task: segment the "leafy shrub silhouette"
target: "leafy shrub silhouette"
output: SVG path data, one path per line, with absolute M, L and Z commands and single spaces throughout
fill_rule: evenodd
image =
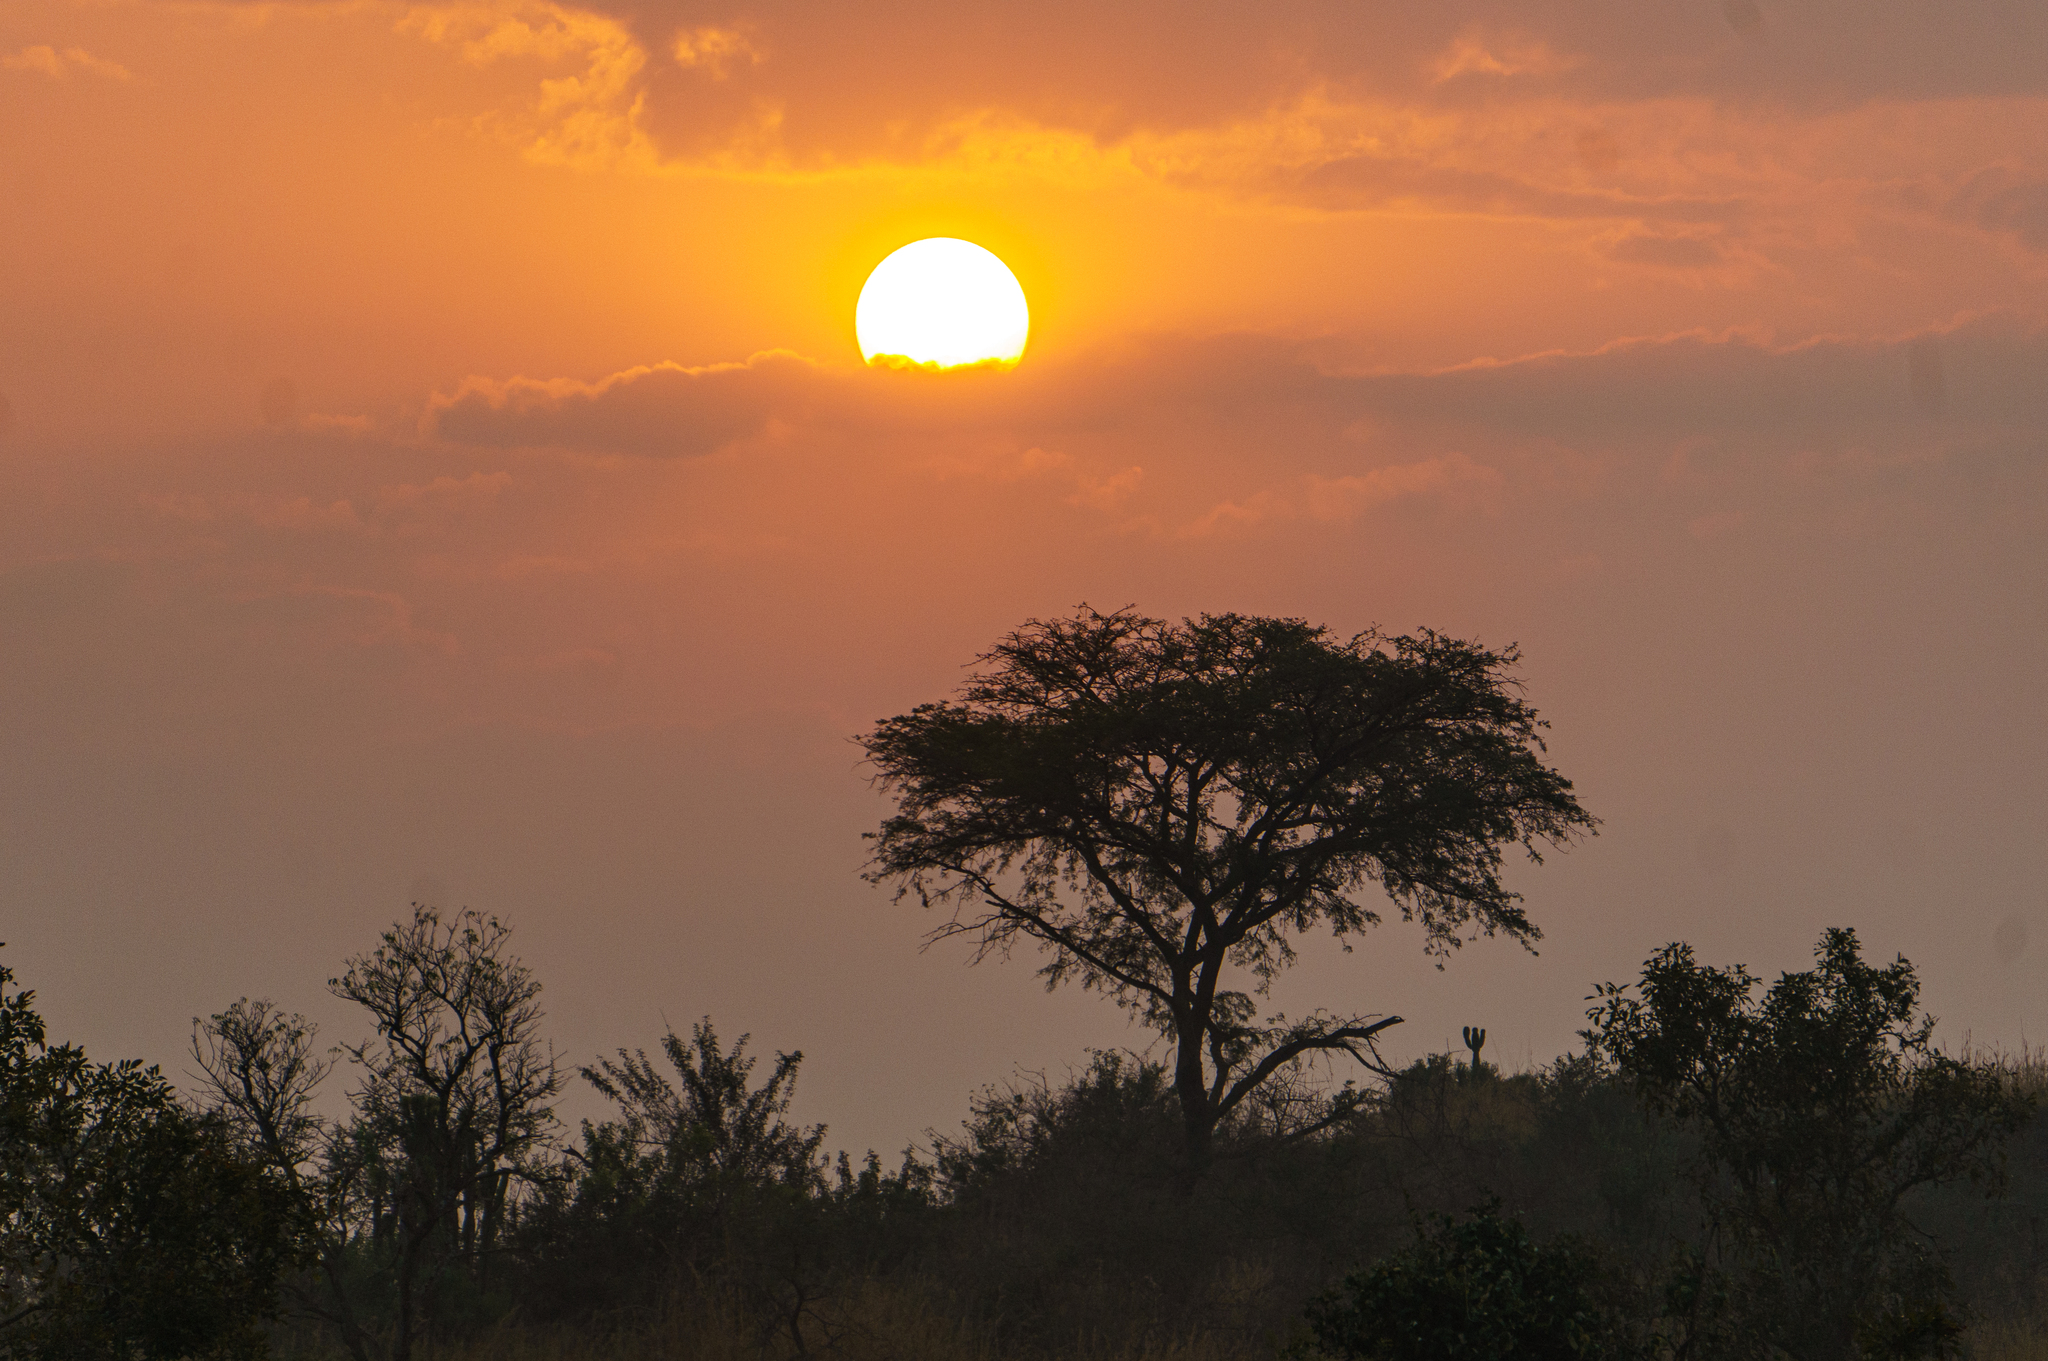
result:
M 1307 1318 L 1321 1353 L 1348 1361 L 1622 1361 L 1651 1354 L 1645 1339 L 1631 1334 L 1616 1307 L 1600 1297 L 1601 1260 L 1590 1249 L 1569 1239 L 1538 1246 L 1518 1220 L 1502 1216 L 1497 1202 L 1474 1210 L 1462 1224 L 1440 1214 L 1416 1225 L 1416 1244 L 1353 1276 L 1310 1306 Z

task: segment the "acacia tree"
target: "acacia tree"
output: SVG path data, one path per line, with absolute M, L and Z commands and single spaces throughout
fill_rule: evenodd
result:
M 1051 956 L 1041 971 L 1049 988 L 1070 980 L 1105 992 L 1170 1041 L 1191 1178 L 1211 1157 L 1219 1124 L 1304 1058 L 1340 1050 L 1369 1063 L 1373 1036 L 1400 1018 L 1359 1014 L 1257 1019 L 1256 1001 L 1294 958 L 1293 938 L 1321 925 L 1345 940 L 1382 920 L 1367 891 L 1383 891 L 1439 958 L 1472 931 L 1532 942 L 1541 934 L 1500 879 L 1505 846 L 1521 845 L 1531 858 L 1593 826 L 1564 777 L 1543 763 L 1538 715 L 1517 697 L 1515 648 L 1495 651 L 1433 633 L 1390 638 L 1372 630 L 1345 641 L 1302 621 L 1221 614 L 1171 624 L 1124 610 L 1105 615 L 1084 606 L 1071 618 L 1029 622 L 986 654 L 957 701 L 924 705 L 878 724 L 861 742 L 899 809 L 877 832 L 868 877 L 953 910 L 933 938 L 964 934 L 978 940 L 977 959 L 1033 939 Z M 1355 1094 L 1296 1127 L 1303 1134 L 1345 1114 Z

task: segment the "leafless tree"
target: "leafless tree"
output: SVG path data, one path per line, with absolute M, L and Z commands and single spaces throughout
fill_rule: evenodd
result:
M 415 904 L 411 919 L 386 930 L 374 952 L 351 959 L 329 990 L 369 1011 L 376 1034 L 344 1050 L 361 1075 L 351 1098 L 357 1115 L 349 1138 L 330 1141 L 336 1179 L 350 1188 L 364 1220 L 359 1227 L 391 1250 L 399 1300 L 393 1361 L 407 1361 L 425 1299 L 421 1298 L 427 1264 L 453 1257 L 482 1280 L 504 1233 L 516 1185 L 541 1175 L 538 1156 L 555 1131 L 553 1104 L 565 1081 L 555 1052 L 539 1038 L 541 984 L 508 949 L 509 928 L 493 917 L 465 909 L 446 922 L 431 906 Z
M 355 1314 L 343 1279 L 347 1232 L 346 1200 L 322 1156 L 336 1132 L 312 1106 L 317 1090 L 335 1063 L 317 1047 L 317 1026 L 298 1013 L 286 1013 L 270 1000 L 244 998 L 206 1019 L 194 1019 L 191 1046 L 202 1105 L 225 1118 L 240 1133 L 245 1144 L 285 1177 L 314 1227 L 319 1275 L 312 1281 L 300 1280 L 291 1290 L 297 1308 L 334 1326 L 357 1361 L 369 1361 L 369 1338 Z

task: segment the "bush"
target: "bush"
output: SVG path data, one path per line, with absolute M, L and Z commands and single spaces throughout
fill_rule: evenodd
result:
M 1463 1224 L 1441 1215 L 1416 1225 L 1416 1244 L 1355 1275 L 1311 1305 L 1307 1314 L 1317 1346 L 1325 1355 L 1351 1361 L 1618 1361 L 1650 1354 L 1644 1340 L 1632 1335 L 1619 1310 L 1600 1296 L 1601 1262 L 1591 1250 L 1568 1238 L 1539 1247 L 1518 1221 L 1501 1216 L 1497 1203 L 1475 1211 Z
M 226 1124 L 182 1107 L 157 1069 L 134 1062 L 95 1065 L 75 1045 L 50 1046 L 30 992 L 4 994 L 12 972 L 0 966 L 0 1355 L 25 1361 L 81 1361 L 262 1356 L 264 1324 L 277 1314 L 280 1279 L 304 1260 L 307 1228 L 303 1205 L 282 1178 L 244 1152 Z

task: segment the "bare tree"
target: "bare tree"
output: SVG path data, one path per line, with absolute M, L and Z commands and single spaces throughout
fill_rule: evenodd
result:
M 407 1361 L 421 1311 L 432 1302 L 420 1296 L 430 1262 L 452 1258 L 482 1279 L 504 1232 L 516 1182 L 540 1175 L 537 1157 L 556 1126 L 552 1103 L 564 1084 L 555 1052 L 538 1037 L 540 983 L 507 948 L 509 929 L 496 919 L 467 909 L 445 922 L 434 908 L 415 903 L 412 918 L 385 931 L 375 952 L 353 958 L 329 990 L 369 1011 L 376 1035 L 344 1050 L 359 1070 L 354 1129 L 329 1144 L 336 1179 L 352 1189 L 370 1236 L 390 1249 L 399 1299 L 394 1361 Z
M 198 1065 L 203 1104 L 226 1115 L 250 1143 L 297 1186 L 302 1185 L 318 1152 L 325 1121 L 311 1108 L 315 1092 L 334 1064 L 316 1049 L 317 1027 L 298 1014 L 287 1014 L 267 999 L 250 1000 L 244 997 L 210 1018 L 193 1022 L 192 1055 Z
M 312 1107 L 316 1091 L 335 1064 L 316 1047 L 317 1027 L 300 1014 L 285 1012 L 269 1000 L 241 998 L 220 1013 L 193 1022 L 191 1053 L 197 1065 L 201 1104 L 227 1120 L 248 1147 L 285 1178 L 313 1225 L 318 1278 L 297 1280 L 288 1290 L 297 1308 L 334 1326 L 356 1361 L 370 1361 L 370 1340 L 355 1312 L 344 1280 L 349 1219 L 345 1187 L 329 1176 L 333 1160 L 322 1158 L 335 1131 Z

